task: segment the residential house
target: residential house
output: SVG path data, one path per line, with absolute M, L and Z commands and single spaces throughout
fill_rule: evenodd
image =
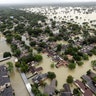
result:
M 50 85 L 46 85 L 44 89 L 44 93 L 47 94 L 49 95 L 47 96 L 51 96 L 55 95 L 56 82 L 56 80 L 54 79 L 52 80 Z
M 63 85 L 64 89 L 64 90 L 60 92 L 60 96 L 72 96 L 71 90 L 69 84 L 65 84 Z
M 83 96 L 93 96 L 93 94 L 89 88 L 84 85 L 81 81 L 77 80 L 74 81 L 74 82 L 77 87 L 80 88 L 81 92 L 82 92 Z
M 44 69 L 41 67 L 36 68 L 35 66 L 36 62 L 32 61 L 31 63 L 28 63 L 29 67 L 29 69 L 32 73 L 32 74 L 40 72 Z
M 83 46 L 82 50 L 81 48 L 80 51 L 80 52 L 85 53 L 89 53 L 95 46 L 95 44 L 91 44 L 86 46 Z
M 95 94 L 96 94 L 96 85 L 90 77 L 86 75 L 84 75 L 81 77 L 85 82 L 86 86 Z
M 60 68 L 58 67 L 62 66 L 68 65 L 68 62 L 64 60 L 60 60 L 58 63 L 57 61 L 56 68 Z
M 48 73 L 44 73 L 46 74 L 38 74 L 33 78 L 32 79 L 33 82 L 39 84 L 46 79 L 47 79 L 47 77 Z

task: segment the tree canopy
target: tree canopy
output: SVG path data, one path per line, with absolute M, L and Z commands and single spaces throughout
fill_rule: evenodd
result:
M 66 80 L 68 82 L 66 83 L 72 84 L 73 82 L 73 77 L 70 75 L 69 75 Z
M 51 80 L 55 78 L 56 78 L 56 74 L 53 72 L 48 72 L 48 76 L 47 77 L 51 79 Z
M 76 64 L 74 63 L 69 63 L 68 66 L 68 68 L 72 70 L 76 68 Z
M 13 67 L 14 69 L 13 64 L 12 62 L 7 62 L 8 68 L 8 69 L 9 72 L 13 72 Z
M 3 54 L 3 58 L 10 57 L 11 57 L 11 53 L 9 52 L 4 52 Z

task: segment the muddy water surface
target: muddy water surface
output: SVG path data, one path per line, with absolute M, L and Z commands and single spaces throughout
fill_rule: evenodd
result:
M 57 81 L 58 81 L 58 84 L 57 89 L 62 89 L 62 86 L 65 82 L 66 84 L 66 79 L 68 75 L 72 75 L 74 78 L 75 79 L 80 79 L 80 78 L 83 74 L 87 74 L 86 73 L 90 68 L 92 71 L 91 62 L 92 60 L 96 59 L 96 56 L 94 56 L 90 57 L 90 60 L 88 61 L 84 61 L 84 65 L 80 66 L 77 65 L 75 70 L 69 70 L 66 66 L 62 66 L 59 68 L 55 68 L 57 67 L 52 68 L 50 67 L 51 63 L 53 63 L 51 59 L 52 58 L 47 57 L 47 54 L 42 54 L 43 56 L 43 60 L 39 66 L 42 66 L 44 70 L 43 69 L 43 73 L 45 73 L 49 71 L 54 72 L 55 72 Z

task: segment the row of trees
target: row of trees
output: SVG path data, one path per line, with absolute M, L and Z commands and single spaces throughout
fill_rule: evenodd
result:
M 7 27 L 7 29 L 12 29 L 14 24 L 17 24 L 17 27 L 16 25 L 14 29 L 15 31 L 16 32 L 17 32 L 21 34 L 25 32 L 26 30 L 26 26 L 25 26 L 27 22 L 30 26 L 30 27 L 39 26 L 38 22 L 39 20 L 43 22 L 45 22 L 46 17 L 40 14 L 30 13 L 24 11 L 12 9 L 0 9 L 1 22 L 2 20 L 3 24 L 0 25 L 0 30 L 4 31 Z M 22 22 L 24 23 L 21 23 Z

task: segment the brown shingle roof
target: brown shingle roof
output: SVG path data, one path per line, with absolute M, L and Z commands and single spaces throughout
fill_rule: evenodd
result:
M 84 85 L 81 81 L 77 80 L 76 79 L 75 83 L 77 86 L 78 87 L 79 87 L 84 96 L 93 96 L 93 94 L 89 88 Z

